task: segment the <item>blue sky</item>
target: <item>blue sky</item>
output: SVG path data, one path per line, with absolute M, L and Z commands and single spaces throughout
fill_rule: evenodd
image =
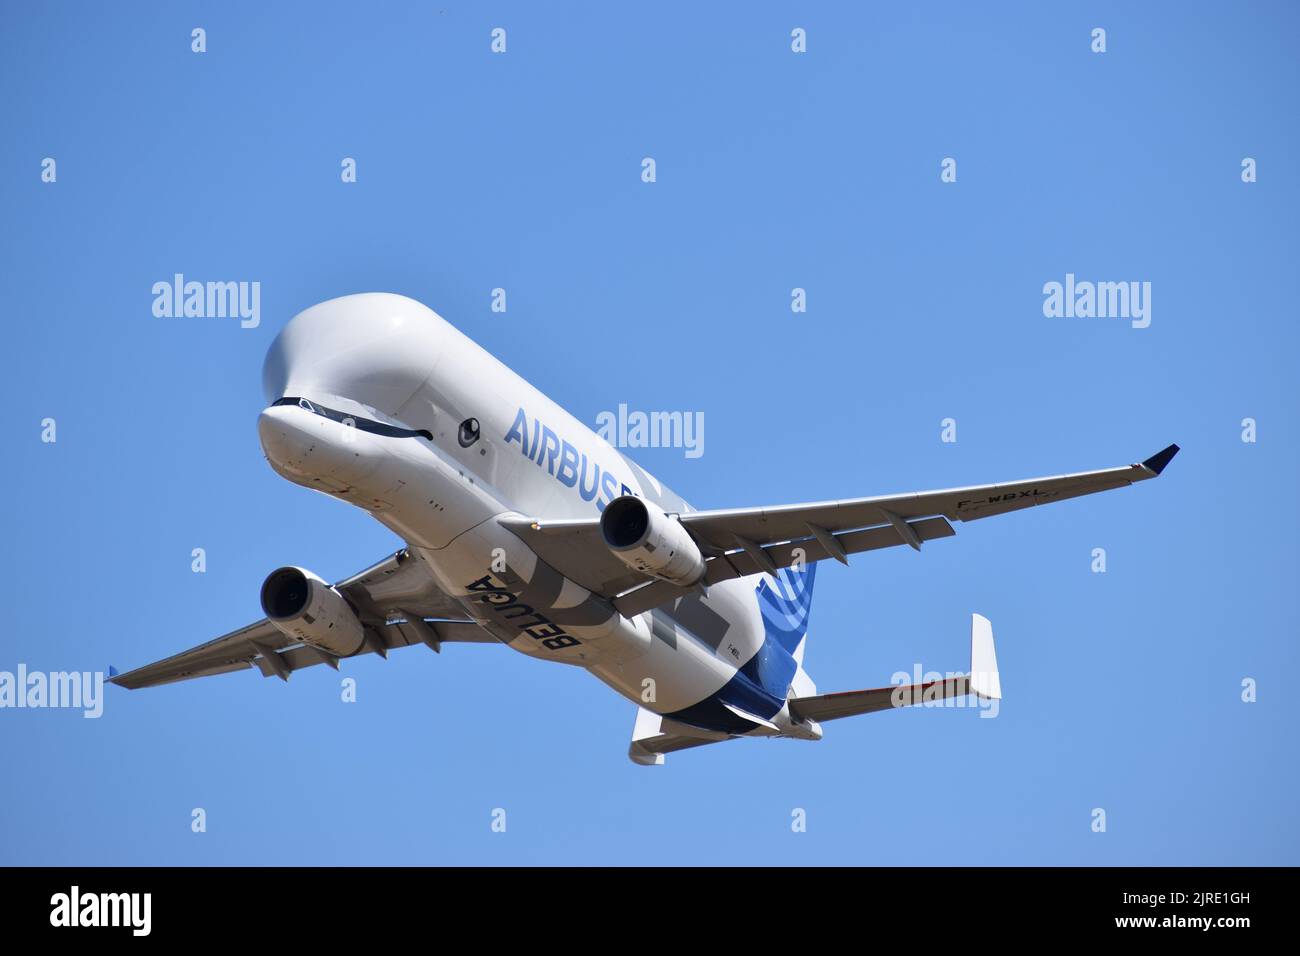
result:
M 256 591 L 269 569 L 291 562 L 339 579 L 400 545 L 365 514 L 276 478 L 256 443 L 262 356 L 293 313 L 337 294 L 384 289 L 421 299 L 585 421 L 618 406 L 705 412 L 705 455 L 650 449 L 633 456 L 698 507 L 748 506 L 952 486 L 1128 464 L 1177 441 L 1184 449 L 1159 482 L 965 526 L 920 553 L 894 548 L 819 570 L 807 664 L 823 692 L 881 685 L 897 670 L 964 668 L 972 610 L 993 620 L 1006 699 L 997 718 L 923 709 L 829 723 L 823 743 L 744 741 L 673 756 L 658 770 L 625 759 L 634 708 L 585 674 L 484 645 L 345 662 L 359 701 L 340 703 L 339 675 L 320 667 L 285 684 L 245 673 L 135 693 L 110 688 L 101 720 L 62 710 L 0 710 L 0 863 L 1297 864 L 1294 676 L 1297 669 L 1296 221 L 1297 11 L 1292 4 L 616 4 L 44 4 L 6 2 L 0 10 L 0 207 L 5 316 L 2 670 L 128 669 L 194 645 L 260 617 Z M 151 285 L 174 275 L 262 283 L 261 324 L 153 317 Z M 1042 286 L 1065 277 L 1152 283 L 1152 323 L 1044 317 Z M 508 290 L 508 313 L 489 311 L 492 288 Z M 358 183 L 340 183 L 342 158 L 357 159 Z M 807 29 L 808 53 L 790 52 L 792 28 Z M 507 53 L 489 52 L 492 28 L 507 30 Z M 1089 52 L 1092 28 L 1107 29 L 1107 52 Z M 193 27 L 206 28 L 208 52 L 190 52 Z M 791 313 L 793 287 L 807 289 L 808 312 Z M 192 548 L 207 549 L 207 573 L 191 573 Z M 957 183 L 939 181 L 944 157 L 957 159 Z M 1257 160 L 1258 182 L 1241 182 L 1242 158 Z M 1258 681 L 1258 702 L 1242 703 L 1242 679 Z M 807 833 L 791 832 L 791 809 L 807 811 Z M 194 807 L 207 811 L 207 833 L 190 832 Z M 645 156 L 657 160 L 657 183 L 640 181 Z M 57 160 L 57 183 L 41 182 L 43 158 Z M 57 443 L 40 441 L 44 418 L 57 420 Z M 496 807 L 507 810 L 507 833 L 489 830 Z M 1091 832 L 1093 808 L 1106 810 L 1107 832 Z

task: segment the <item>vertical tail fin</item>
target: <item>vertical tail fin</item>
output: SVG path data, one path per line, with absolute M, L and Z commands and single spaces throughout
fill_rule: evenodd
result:
M 765 576 L 755 590 L 768 641 L 778 644 L 794 661 L 794 673 L 781 682 L 781 688 L 773 689 L 780 697 L 789 694 L 797 697 L 816 695 L 816 686 L 803 667 L 816 566 L 815 562 L 799 567 L 784 568 L 774 575 Z
M 803 656 L 803 645 L 807 632 L 817 563 L 809 563 L 800 568 L 793 567 L 780 569 L 776 575 L 765 576 L 755 590 L 767 635 L 800 662 Z

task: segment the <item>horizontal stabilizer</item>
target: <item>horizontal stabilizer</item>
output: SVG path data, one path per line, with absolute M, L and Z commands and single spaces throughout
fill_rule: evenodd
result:
M 889 686 L 871 689 L 834 693 L 805 698 L 794 698 L 789 701 L 790 713 L 798 719 L 820 722 L 888 710 L 945 699 L 965 696 L 970 693 L 969 677 L 962 676 L 918 684 Z
M 1001 700 L 1001 690 L 991 625 L 982 615 L 972 614 L 971 673 L 918 684 L 901 685 L 789 699 L 790 712 L 796 719 L 820 722 L 976 694 L 980 698 Z
M 671 720 L 667 720 L 643 707 L 638 707 L 633 733 L 628 755 L 633 762 L 645 766 L 663 765 L 665 754 L 681 750 L 732 739 L 728 734 L 698 730 Z

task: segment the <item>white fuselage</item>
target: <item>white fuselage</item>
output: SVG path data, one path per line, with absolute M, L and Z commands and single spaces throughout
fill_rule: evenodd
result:
M 269 461 L 280 475 L 360 507 L 398 534 L 425 565 L 439 588 L 462 605 L 466 614 L 511 648 L 535 657 L 584 667 L 619 693 L 658 714 L 687 714 L 728 686 L 768 640 L 755 590 L 762 576 L 721 582 L 699 596 L 690 627 L 660 611 L 625 619 L 611 604 L 545 564 L 520 538 L 497 522 L 500 517 L 592 518 L 622 493 L 643 496 L 671 513 L 691 510 L 683 501 L 519 376 L 417 301 L 389 294 L 365 294 L 327 301 L 298 314 L 281 332 L 267 357 L 263 384 L 269 401 L 302 398 L 309 404 L 273 404 L 262 413 L 258 429 Z M 756 715 L 791 733 L 785 706 Z M 731 732 L 775 733 L 774 727 L 754 724 L 724 728 Z M 784 701 L 788 687 L 769 686 L 765 692 Z

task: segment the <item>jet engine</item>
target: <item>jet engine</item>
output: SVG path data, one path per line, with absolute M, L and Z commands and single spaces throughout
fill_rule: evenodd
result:
M 626 495 L 612 500 L 604 509 L 600 522 L 603 539 L 615 556 L 630 567 L 645 574 L 685 587 L 695 584 L 703 577 L 706 567 L 705 559 L 698 546 L 678 520 L 669 516 L 655 504 L 639 497 Z
M 287 637 L 310 644 L 336 656 L 349 656 L 361 650 L 365 638 L 363 625 L 355 612 L 343 596 L 333 587 L 313 573 L 297 567 L 283 567 L 272 572 L 262 585 L 260 597 L 263 610 L 270 622 Z

